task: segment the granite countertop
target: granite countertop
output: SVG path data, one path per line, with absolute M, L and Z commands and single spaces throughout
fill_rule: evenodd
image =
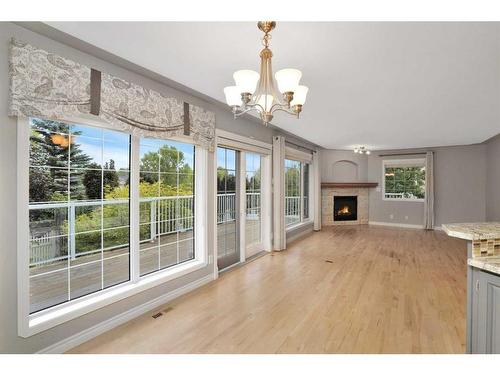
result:
M 478 268 L 500 275 L 500 257 L 480 257 L 478 258 L 469 258 L 467 262 L 471 266 Z
M 462 223 L 446 224 L 442 225 L 443 230 L 450 236 L 473 241 L 483 240 L 500 239 L 500 222 L 480 222 L 478 223 Z

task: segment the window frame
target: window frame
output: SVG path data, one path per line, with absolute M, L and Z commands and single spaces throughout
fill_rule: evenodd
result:
M 312 177 L 311 175 L 312 161 L 302 160 L 298 158 L 293 155 L 286 155 L 284 161 L 285 164 L 287 160 L 298 162 L 300 163 L 300 176 L 299 187 L 300 191 L 299 202 L 299 206 L 300 220 L 287 226 L 285 222 L 285 231 L 293 230 L 302 226 L 307 225 L 313 222 L 311 206 L 311 181 Z M 308 200 L 308 217 L 305 219 L 303 206 L 304 198 L 304 167 L 307 163 L 309 169 L 308 188 L 309 193 Z M 283 166 L 283 173 L 286 173 L 284 164 Z M 286 185 L 285 190 L 284 198 L 286 198 Z M 286 204 L 285 207 L 286 210 Z
M 386 185 L 385 172 L 387 167 L 408 167 L 412 166 L 419 167 L 426 167 L 426 160 L 422 158 L 411 158 L 407 159 L 386 159 L 382 161 L 382 201 L 405 202 L 419 202 L 421 203 L 425 201 L 425 197 L 423 198 L 386 198 Z M 424 191 L 426 186 L 424 185 Z M 424 182 L 427 184 L 427 181 Z
M 17 203 L 17 272 L 18 306 L 18 336 L 28 337 L 151 288 L 206 267 L 208 263 L 207 223 L 208 193 L 207 173 L 208 167 L 208 150 L 195 145 L 195 198 L 194 259 L 173 266 L 144 276 L 140 276 L 139 261 L 139 167 L 140 158 L 139 151 L 140 135 L 131 134 L 130 175 L 130 280 L 125 282 L 34 313 L 30 315 L 29 280 L 29 175 L 30 123 L 28 117 L 18 117 L 17 124 L 17 184 L 18 188 Z M 85 116 L 79 118 L 71 118 L 57 119 L 62 122 L 77 123 L 113 130 L 119 130 L 108 123 Z M 163 139 L 193 144 L 191 140 L 185 137 L 172 137 Z

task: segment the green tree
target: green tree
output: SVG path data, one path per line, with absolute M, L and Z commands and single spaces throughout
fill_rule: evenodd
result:
M 30 184 L 36 179 L 43 179 L 37 184 L 41 186 L 41 191 L 36 192 L 38 197 L 42 197 L 46 200 L 50 199 L 59 200 L 61 195 L 68 190 L 68 161 L 70 160 L 71 168 L 86 168 L 90 162 L 91 157 L 83 153 L 78 144 L 73 144 L 69 126 L 68 124 L 56 121 L 41 119 L 31 119 L 32 131 L 30 139 L 30 164 L 51 167 L 46 169 L 45 172 L 33 172 L 30 176 Z M 84 192 L 84 188 L 81 182 L 81 173 L 77 173 L 69 180 L 70 192 L 73 197 L 80 197 Z
M 87 199 L 101 199 L 102 195 L 102 189 L 101 182 L 102 172 L 99 165 L 96 163 L 92 163 L 88 165 L 89 169 L 85 170 L 83 177 L 83 184 L 85 188 L 85 192 Z
M 224 193 L 229 192 L 227 193 L 235 192 L 236 188 L 236 178 L 235 174 L 231 173 L 229 173 L 226 169 L 222 167 L 218 167 L 217 170 L 217 191 L 220 193 Z
M 178 185 L 180 190 L 192 189 L 193 179 L 193 170 L 190 165 L 186 162 L 185 157 L 183 152 L 178 150 L 172 146 L 165 145 L 160 148 L 158 152 L 147 152 L 142 158 L 140 164 L 141 171 L 149 171 L 154 173 L 145 173 L 141 175 L 141 181 L 152 184 L 156 184 L 159 180 L 162 185 L 166 185 L 171 187 L 174 193 Z M 161 172 L 160 174 L 153 172 Z
M 144 155 L 141 160 L 141 171 L 158 171 L 166 173 L 193 173 L 191 166 L 187 163 L 183 152 L 178 150 L 173 146 L 163 145 L 158 152 L 149 152 Z
M 107 161 L 104 166 L 103 181 L 104 190 L 105 192 L 109 192 L 113 190 L 119 186 L 120 185 L 119 181 L 119 177 L 117 172 L 115 169 L 115 163 L 113 159 L 110 159 L 109 164 Z
M 286 168 L 285 173 L 285 195 L 288 197 L 300 197 L 300 163 L 298 168 L 292 167 Z

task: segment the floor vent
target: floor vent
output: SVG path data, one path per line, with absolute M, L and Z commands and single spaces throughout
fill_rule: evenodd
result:
M 162 316 L 163 314 L 160 312 L 157 313 L 153 315 L 152 314 L 152 318 L 156 319 Z
M 331 260 L 325 260 L 326 263 L 333 263 L 333 261 Z

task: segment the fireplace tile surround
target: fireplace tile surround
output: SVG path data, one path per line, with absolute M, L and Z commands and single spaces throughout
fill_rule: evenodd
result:
M 322 225 L 328 226 L 335 225 L 347 225 L 368 224 L 369 204 L 369 187 L 327 187 L 323 186 L 321 190 L 322 202 L 321 201 L 322 213 Z M 333 213 L 334 209 L 334 196 L 357 196 L 357 220 L 343 221 L 335 221 Z

